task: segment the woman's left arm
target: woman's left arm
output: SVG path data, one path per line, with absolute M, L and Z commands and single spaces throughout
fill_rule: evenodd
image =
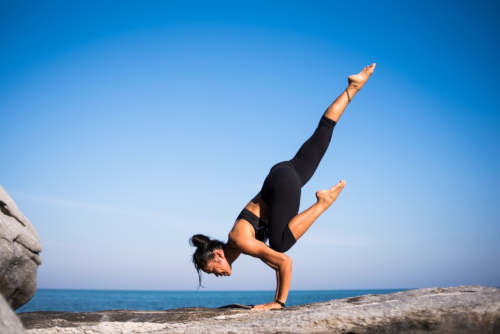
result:
M 241 249 L 243 253 L 259 258 L 272 267 L 277 269 L 277 289 L 274 301 L 266 304 L 257 305 L 252 309 L 263 310 L 277 309 L 282 308 L 281 304 L 275 302 L 279 301 L 284 304 L 287 300 L 288 294 L 290 288 L 292 272 L 292 259 L 283 253 L 278 252 L 272 249 L 262 242 L 255 239 L 244 239 L 237 243 L 237 246 Z
M 277 267 L 269 262 L 262 260 L 265 263 L 275 271 L 276 275 L 276 290 L 274 299 L 275 301 L 278 297 L 279 291 L 279 282 L 280 280 L 279 275 L 279 271 Z

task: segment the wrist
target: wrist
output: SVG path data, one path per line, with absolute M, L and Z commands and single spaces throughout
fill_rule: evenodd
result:
M 286 306 L 286 304 L 277 299 L 274 301 L 274 302 L 280 305 L 281 305 L 281 307 L 285 308 Z

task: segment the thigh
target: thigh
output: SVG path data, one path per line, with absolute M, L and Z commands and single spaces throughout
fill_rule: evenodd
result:
M 300 180 L 295 169 L 291 163 L 287 162 L 283 162 L 274 166 L 271 170 L 265 182 L 261 191 L 262 198 L 269 207 L 269 216 L 268 223 L 269 239 L 270 247 L 280 252 L 284 252 L 290 248 L 296 241 L 288 227 L 290 220 L 298 214 L 300 204 L 301 188 Z
M 296 154 L 291 160 L 292 163 L 301 179 L 301 185 L 305 185 L 313 175 L 317 168 L 328 147 L 331 140 L 334 127 L 336 123 L 333 121 L 323 116 L 312 136 L 304 143 Z

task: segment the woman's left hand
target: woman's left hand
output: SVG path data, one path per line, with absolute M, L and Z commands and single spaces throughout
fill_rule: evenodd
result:
M 252 310 L 262 310 L 266 311 L 275 309 L 279 309 L 283 308 L 281 305 L 275 302 L 268 302 L 270 303 L 256 305 L 252 307 Z

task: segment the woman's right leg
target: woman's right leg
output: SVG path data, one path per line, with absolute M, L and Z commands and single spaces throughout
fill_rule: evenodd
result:
M 329 145 L 336 122 L 323 116 L 313 134 L 300 148 L 294 157 L 290 161 L 295 168 L 301 182 L 301 187 L 306 184 L 313 175 L 317 168 Z
M 374 63 L 364 68 L 357 74 L 348 77 L 348 86 L 327 109 L 324 114 L 324 116 L 336 122 L 339 120 L 351 99 L 356 95 L 369 78 L 373 72 L 375 68 L 376 64 Z
M 309 208 L 298 215 L 301 188 L 313 174 L 326 150 L 330 141 L 333 129 L 346 107 L 348 102 L 347 93 L 351 99 L 361 88 L 373 72 L 375 64 L 366 67 L 358 74 L 349 76 L 349 84 L 347 88 L 329 107 L 325 112 L 314 134 L 301 147 L 294 158 L 290 160 L 291 166 L 286 162 L 281 162 L 273 167 L 265 181 L 261 192 L 262 198 L 270 207 L 270 247 L 278 251 L 284 252 L 291 248 L 295 243 L 308 229 L 313 223 L 337 198 L 345 185 L 345 181 L 341 181 L 331 188 L 326 190 L 316 191 L 317 202 Z
M 329 106 L 323 115 L 319 125 L 312 137 L 301 147 L 295 157 L 291 160 L 304 184 L 308 181 L 316 169 L 327 147 L 330 140 L 333 127 L 340 118 L 351 99 L 353 98 L 366 82 L 374 71 L 376 64 L 365 67 L 362 71 L 357 74 L 349 76 L 348 81 L 348 86 L 344 92 Z M 345 181 L 342 180 L 330 189 L 322 190 L 316 192 L 317 202 L 307 209 L 294 217 L 288 222 L 288 227 L 295 240 L 299 239 L 322 213 L 336 200 L 345 185 Z M 333 124 L 330 128 L 327 121 L 331 121 Z
M 372 74 L 375 67 L 375 63 L 370 66 L 366 66 L 360 73 L 349 76 L 348 81 L 348 86 L 327 109 L 321 118 L 319 123 L 313 135 L 303 144 L 294 157 L 290 160 L 296 169 L 301 179 L 302 185 L 305 185 L 315 172 L 330 143 L 334 127 L 342 115 L 349 102 L 349 98 L 352 99 Z

